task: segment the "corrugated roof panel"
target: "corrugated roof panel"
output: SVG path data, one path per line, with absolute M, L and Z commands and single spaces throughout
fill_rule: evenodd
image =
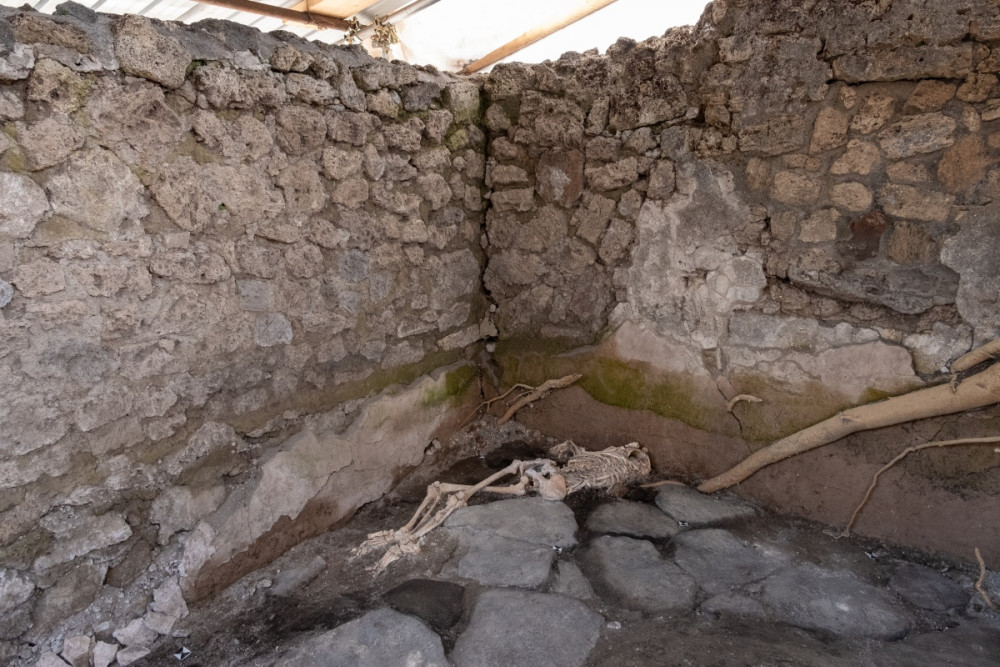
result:
M 586 4 L 585 0 L 512 0 L 502 2 L 470 2 L 466 0 L 436 0 L 396 25 L 401 44 L 392 47 L 391 57 L 404 58 L 416 64 L 431 64 L 442 70 L 454 71 L 531 30 L 577 11 Z M 637 39 L 661 35 L 671 26 L 696 22 L 707 0 L 674 0 L 652 3 L 647 0 L 619 0 L 589 16 L 505 59 L 533 62 L 556 58 L 567 50 L 583 51 L 595 47 L 602 50 L 622 35 Z M 184 0 L 78 0 L 81 5 L 109 14 L 142 13 L 153 18 L 191 23 L 210 18 L 228 20 L 252 26 L 262 31 L 284 30 L 307 38 L 330 43 L 339 41 L 344 34 L 334 30 L 318 30 L 305 26 L 285 23 L 280 19 Z M 358 13 L 361 23 L 367 24 L 376 16 L 386 16 L 411 4 L 415 0 L 374 0 Z M 50 13 L 64 0 L 29 0 L 36 9 Z M 303 0 L 257 0 L 268 4 L 290 8 L 300 4 Z M 329 7 L 350 1 L 352 8 L 366 5 L 362 0 L 328 0 Z M 0 0 L 0 5 L 20 7 L 24 0 Z M 322 0 L 311 0 L 311 5 L 318 5 Z

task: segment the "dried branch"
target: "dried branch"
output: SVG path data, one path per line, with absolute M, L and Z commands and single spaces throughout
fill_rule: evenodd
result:
M 498 423 L 502 424 L 509 420 L 515 412 L 528 403 L 541 399 L 550 391 L 568 386 L 577 380 L 583 375 L 576 374 L 548 381 L 537 387 L 525 384 L 515 384 L 504 393 L 480 403 L 462 423 L 464 425 L 471 421 L 484 407 L 487 411 L 493 403 L 504 399 L 517 390 L 525 390 L 523 394 L 519 396 L 513 407 L 508 410 Z
M 978 547 L 976 547 L 974 551 L 980 570 L 979 576 L 974 586 L 988 607 L 996 612 L 997 609 L 983 587 L 986 572 L 986 568 L 984 560 Z
M 963 355 L 950 364 L 950 370 L 954 373 L 960 373 L 968 370 L 982 363 L 1000 358 L 1000 339 L 990 342 L 971 351 Z
M 766 466 L 833 442 L 856 432 L 894 425 L 920 419 L 957 413 L 1000 403 L 1000 364 L 995 364 L 967 379 L 954 389 L 947 384 L 933 386 L 875 403 L 855 407 L 779 440 L 771 445 L 757 451 L 729 470 L 702 483 L 697 489 L 705 494 L 728 488 L 744 480 Z
M 761 398 L 748 394 L 739 394 L 730 400 L 727 405 L 727 412 L 732 413 L 734 408 L 738 403 L 742 402 L 759 403 L 763 402 Z
M 868 501 L 878 482 L 880 476 L 909 454 L 923 449 L 961 445 L 974 445 L 989 444 L 1000 442 L 1000 436 L 991 436 L 993 437 L 971 438 L 930 442 L 906 448 L 882 467 L 874 474 L 870 484 L 863 498 L 853 512 L 847 525 L 839 537 L 850 537 L 850 531 L 862 509 Z
M 583 376 L 580 374 L 573 374 L 557 379 L 549 380 L 540 385 L 516 401 L 496 423 L 503 424 L 510 420 L 518 410 L 527 405 L 543 398 L 549 393 L 554 390 L 564 388 L 574 383 Z

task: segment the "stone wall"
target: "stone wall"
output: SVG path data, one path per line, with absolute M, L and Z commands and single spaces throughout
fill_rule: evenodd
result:
M 1000 334 L 1000 85 L 1000 10 L 995 3 L 963 0 L 950 3 L 716 0 L 697 26 L 640 43 L 622 39 L 604 55 L 571 53 L 544 65 L 499 65 L 485 81 L 490 206 L 485 217 L 489 242 L 485 286 L 496 307 L 500 339 L 496 356 L 508 385 L 581 371 L 580 387 L 520 417 L 549 432 L 603 447 L 638 439 L 651 448 L 660 470 L 692 480 L 717 474 L 757 447 L 849 407 L 939 381 L 950 360 Z M 907 479 L 886 493 L 892 512 L 874 510 L 863 517 L 860 532 L 971 557 L 973 543 L 999 518 L 993 501 L 1000 488 L 1000 459 L 985 447 L 905 466 Z M 741 488 L 776 507 L 833 523 L 844 523 L 875 468 L 906 445 L 942 437 L 996 432 L 998 411 L 985 410 L 961 419 L 936 420 L 849 440 L 826 452 L 776 466 Z M 760 397 L 761 403 L 726 404 L 740 393 Z M 921 489 L 936 502 L 914 503 L 913 489 Z M 965 500 L 968 508 L 956 522 L 954 504 Z
M 476 375 L 465 350 L 478 340 L 486 302 L 481 287 L 484 152 L 479 85 L 427 70 L 373 59 L 358 48 L 333 48 L 211 20 L 191 27 L 100 15 L 68 3 L 51 16 L 0 7 L 0 441 L 0 662 L 8 662 L 11 639 L 46 640 L 58 622 L 87 608 L 110 631 L 145 613 L 150 591 L 175 575 L 189 600 L 216 589 L 386 492 L 403 472 L 419 463 L 429 442 L 449 427 Z
M 33 642 L 57 647 L 66 632 L 85 632 L 135 649 L 166 632 L 188 601 L 212 592 L 381 495 L 423 458 L 426 445 L 455 426 L 455 406 L 477 389 L 475 361 L 510 385 L 581 371 L 580 384 L 518 414 L 527 423 L 599 448 L 638 439 L 651 449 L 658 470 L 692 480 L 719 472 L 762 444 L 845 408 L 937 381 L 950 359 L 1000 334 L 1000 202 L 1000 9 L 987 2 L 715 1 L 697 26 L 643 42 L 619 41 L 606 56 L 570 54 L 551 64 L 498 66 L 489 76 L 463 79 L 214 20 L 186 26 L 99 15 L 67 2 L 52 16 L 0 8 L 0 465 L 0 660 Z M 931 453 L 905 465 L 856 528 L 864 534 L 968 557 L 974 544 L 996 563 L 1000 462 L 990 449 Z M 762 472 L 740 488 L 772 507 L 842 524 L 875 469 L 908 443 L 998 430 L 1000 413 L 986 410 L 858 436 Z M 738 394 L 754 394 L 761 402 L 726 405 Z

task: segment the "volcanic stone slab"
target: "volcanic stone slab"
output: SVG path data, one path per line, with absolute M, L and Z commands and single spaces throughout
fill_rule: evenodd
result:
M 844 637 L 867 637 L 889 640 L 901 639 L 910 630 L 911 620 L 903 607 L 888 593 L 869 584 L 855 575 L 849 573 L 827 570 L 810 564 L 780 571 L 765 581 L 762 588 L 762 601 L 773 610 L 776 620 L 802 628 L 821 631 Z
M 419 665 L 423 667 L 448 667 L 440 638 L 416 618 L 383 607 L 357 619 L 309 639 L 275 663 L 276 667 L 384 667 L 388 665 Z
M 461 616 L 464 587 L 452 582 L 423 579 L 412 579 L 397 586 L 385 594 L 385 599 L 395 610 L 416 616 L 427 622 L 435 629 L 446 630 L 455 624 Z
M 557 573 L 551 588 L 551 592 L 583 600 L 591 599 L 595 597 L 592 587 L 580 569 L 575 563 L 568 561 L 559 561 L 557 567 Z
M 591 532 L 618 534 L 642 538 L 668 538 L 679 532 L 677 524 L 655 507 L 646 503 L 627 501 L 618 501 L 602 505 L 594 510 L 587 520 L 586 526 Z
M 971 596 L 957 584 L 943 575 L 927 567 L 902 561 L 896 567 L 890 580 L 890 587 L 906 601 L 918 607 L 933 611 L 942 611 L 966 605 Z
M 452 658 L 457 667 L 494 667 L 498 665 L 545 665 L 549 667 L 574 667 L 583 665 L 597 641 L 604 618 L 578 600 L 558 595 L 512 590 L 486 590 L 480 597 L 474 609 L 467 629 L 457 640 Z
M 648 541 L 624 537 L 601 536 L 592 541 L 583 555 L 583 561 L 596 579 L 626 607 L 647 612 L 685 612 L 692 609 L 697 588 L 695 580 L 675 564 L 662 558 L 656 548 Z
M 459 536 L 462 542 L 469 549 L 460 559 L 457 566 L 457 574 L 461 577 L 475 580 L 485 586 L 517 586 L 531 588 L 539 586 L 547 580 L 556 554 L 553 547 L 500 537 L 490 534 L 472 533 Z
M 664 487 L 658 494 L 655 500 L 657 506 L 667 515 L 680 523 L 685 523 L 695 527 L 711 525 L 754 516 L 757 512 L 753 507 L 738 500 L 703 494 L 690 487 L 670 485 Z
M 577 542 L 575 535 L 577 526 L 573 512 L 564 503 L 545 500 L 538 497 L 514 499 L 461 508 L 452 514 L 444 525 L 449 528 L 466 528 L 480 532 L 488 532 L 499 536 L 536 544 L 560 547 L 574 546 Z
M 719 594 L 704 601 L 699 608 L 700 612 L 708 614 L 736 616 L 736 617 L 753 619 L 762 618 L 767 614 L 764 607 L 759 601 L 738 592 L 733 591 Z
M 775 546 L 764 543 L 757 543 L 743 540 L 727 530 L 711 528 L 691 531 L 678 535 L 674 541 L 677 546 L 673 559 L 681 568 L 694 577 L 700 587 L 711 593 L 717 593 L 761 579 L 791 563 L 791 556 Z

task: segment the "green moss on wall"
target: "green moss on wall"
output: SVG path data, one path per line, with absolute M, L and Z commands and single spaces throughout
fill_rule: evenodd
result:
M 705 431 L 732 434 L 733 421 L 719 406 L 718 397 L 706 395 L 704 387 L 700 387 L 687 375 L 654 370 L 644 363 L 613 358 L 597 348 L 587 348 L 569 353 L 554 352 L 565 348 L 567 341 L 534 341 L 506 341 L 498 346 L 497 358 L 504 370 L 503 385 L 508 386 L 519 383 L 536 386 L 546 380 L 578 372 L 584 376 L 576 383 L 595 399 L 607 405 L 633 410 L 645 410 L 664 417 L 678 420 Z
M 852 403 L 841 393 L 818 382 L 812 382 L 792 389 L 769 377 L 747 371 L 739 371 L 726 375 L 736 393 L 753 395 L 762 399 L 761 403 L 740 402 L 732 409 L 737 420 L 725 410 L 721 396 L 713 384 L 687 374 L 662 371 L 644 363 L 619 358 L 604 348 L 584 348 L 567 352 L 568 340 L 520 340 L 499 343 L 496 356 L 504 371 L 502 382 L 505 388 L 517 383 L 535 386 L 549 379 L 576 373 L 584 375 L 576 384 L 595 399 L 607 405 L 632 410 L 644 410 L 713 433 L 741 436 L 755 449 L 816 423 L 852 406 L 886 399 L 890 393 L 873 388 L 867 390 L 858 403 Z
M 294 398 L 282 401 L 278 401 L 262 410 L 240 415 L 229 415 L 226 419 L 239 432 L 245 433 L 260 427 L 273 418 L 289 410 L 310 413 L 325 412 L 347 401 L 370 397 L 393 385 L 407 385 L 421 376 L 460 360 L 461 350 L 430 353 L 417 363 L 388 369 L 379 369 L 366 378 L 311 391 L 296 392 Z
M 437 406 L 450 401 L 453 405 L 459 402 L 471 384 L 477 376 L 477 371 L 475 367 L 469 364 L 447 372 L 444 377 L 444 385 L 427 391 L 422 401 L 425 407 Z

